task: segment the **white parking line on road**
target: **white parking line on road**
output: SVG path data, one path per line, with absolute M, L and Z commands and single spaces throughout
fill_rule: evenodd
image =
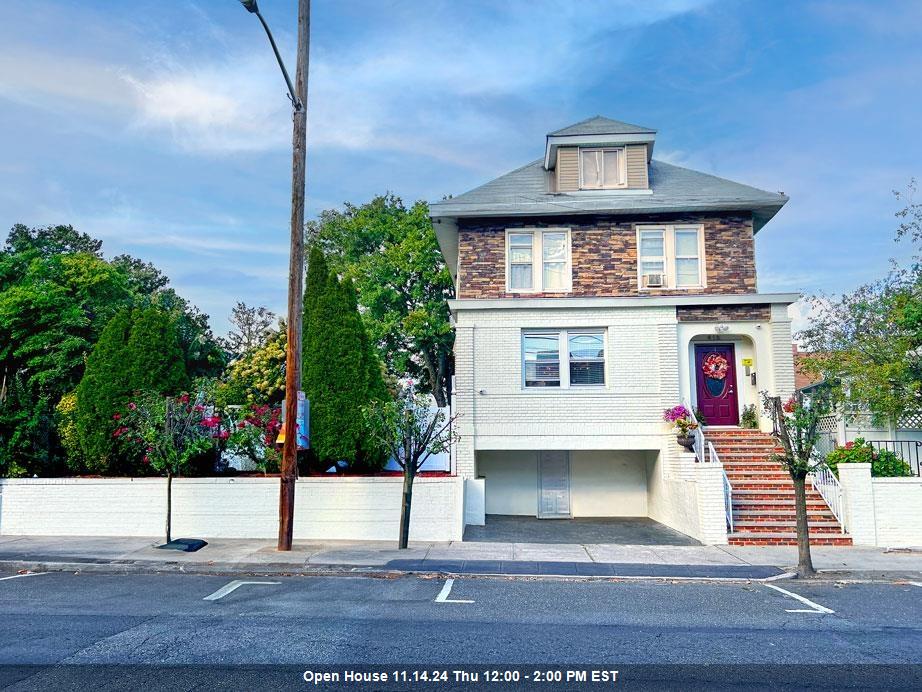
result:
M 908 582 L 910 585 L 922 588 L 922 583 L 918 582 Z
M 203 598 L 203 600 L 216 601 L 231 593 L 243 585 L 275 585 L 280 584 L 280 582 L 272 581 L 255 581 L 233 580 L 213 593 Z
M 49 573 L 35 572 L 29 572 L 25 573 L 9 576 L 0 578 L 0 581 L 18 578 L 36 576 L 40 576 L 44 574 L 48 574 Z
M 475 602 L 471 600 L 448 599 L 454 582 L 454 579 L 449 578 L 436 598 L 434 602 L 441 603 L 451 603 L 470 604 Z
M 793 598 L 803 603 L 812 609 L 786 609 L 786 612 L 795 613 L 810 613 L 833 614 L 835 611 L 818 604 L 804 597 L 774 585 L 765 583 L 764 586 L 775 590 Z

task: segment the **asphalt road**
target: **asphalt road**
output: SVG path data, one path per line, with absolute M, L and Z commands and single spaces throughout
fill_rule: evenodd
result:
M 922 664 L 922 587 L 909 584 L 840 584 L 782 581 L 774 584 L 807 599 L 805 603 L 763 584 L 552 581 L 503 579 L 458 579 L 447 589 L 445 579 L 314 577 L 251 578 L 276 584 L 245 584 L 228 591 L 229 577 L 193 575 L 121 576 L 55 573 L 0 580 L 0 684 L 17 689 L 191 689 L 271 687 L 297 689 L 404 689 L 391 681 L 367 686 L 304 683 L 300 673 L 309 669 L 335 671 L 364 665 L 366 671 L 434 671 L 466 664 L 473 670 L 623 668 L 619 687 L 631 687 L 630 673 L 661 689 L 694 688 L 678 681 L 703 680 L 699 689 L 802 688 L 824 689 L 919 688 L 922 670 L 904 664 Z M 450 679 L 444 684 L 412 682 L 405 689 L 507 689 L 506 684 L 462 684 Z M 611 684 L 595 686 L 551 680 L 539 685 L 529 680 L 536 689 L 612 689 Z M 638 669 L 640 664 L 696 665 L 700 668 Z M 726 665 L 763 664 L 761 668 L 720 667 Z M 284 664 L 290 668 L 252 668 L 268 664 Z M 833 670 L 832 664 L 858 666 Z

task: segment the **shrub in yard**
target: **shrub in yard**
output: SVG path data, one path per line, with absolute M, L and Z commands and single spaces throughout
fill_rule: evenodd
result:
M 175 394 L 188 386 L 183 356 L 172 320 L 168 314 L 156 307 L 137 310 L 121 309 L 108 323 L 88 358 L 84 375 L 76 391 L 76 408 L 74 422 L 87 470 L 94 473 L 131 473 L 135 471 L 136 455 L 111 433 L 118 427 L 112 416 L 122 410 L 134 391 L 149 391 L 161 394 Z
M 845 463 L 870 463 L 872 477 L 903 477 L 913 475 L 910 467 L 895 453 L 887 449 L 876 450 L 862 438 L 858 438 L 853 442 L 848 442 L 844 446 L 836 448 L 827 455 L 826 462 L 832 471 L 838 476 L 838 465 Z
M 356 295 L 351 280 L 341 281 L 329 272 L 325 258 L 320 248 L 312 247 L 310 254 L 305 295 L 302 375 L 304 392 L 310 403 L 310 425 L 311 453 L 323 468 L 342 460 L 348 461 L 351 471 L 381 469 L 386 461 L 386 451 L 368 435 L 368 425 L 361 411 L 373 401 L 390 399 L 382 374 L 382 368 L 370 342 L 357 307 Z
M 227 451 L 233 454 L 245 457 L 254 463 L 263 473 L 278 472 L 280 468 L 281 456 L 281 449 L 275 445 L 281 425 L 281 408 L 254 404 L 246 408 L 243 413 L 233 421 L 230 435 L 227 441 Z
M 740 427 L 748 429 L 757 429 L 759 426 L 759 420 L 755 405 L 748 405 L 743 408 L 740 420 Z

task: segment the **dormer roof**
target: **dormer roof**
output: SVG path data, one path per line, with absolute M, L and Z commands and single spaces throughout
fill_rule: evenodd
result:
M 579 122 L 547 134 L 548 137 L 590 135 L 623 134 L 656 134 L 656 129 L 649 128 L 620 121 L 597 115 Z
M 598 115 L 546 134 L 545 170 L 552 170 L 556 165 L 556 157 L 558 146 L 586 146 L 591 147 L 618 146 L 628 144 L 645 144 L 647 148 L 647 161 L 651 161 L 656 132 L 655 129 L 623 122 Z

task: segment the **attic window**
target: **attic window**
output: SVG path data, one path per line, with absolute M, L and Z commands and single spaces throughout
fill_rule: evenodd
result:
M 624 147 L 617 148 L 583 148 L 579 149 L 580 165 L 580 189 L 610 189 L 626 187 L 626 171 Z

